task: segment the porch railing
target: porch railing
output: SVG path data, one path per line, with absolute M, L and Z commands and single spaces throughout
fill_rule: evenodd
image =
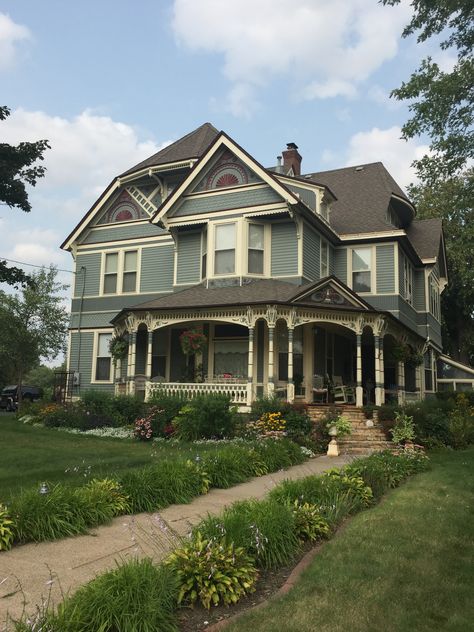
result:
M 161 383 L 147 382 L 145 390 L 145 399 L 148 400 L 151 395 L 156 392 L 161 392 L 167 395 L 180 395 L 188 399 L 191 399 L 201 394 L 218 393 L 225 394 L 230 397 L 231 403 L 239 405 L 246 405 L 247 401 L 247 383 L 183 383 L 165 382 Z

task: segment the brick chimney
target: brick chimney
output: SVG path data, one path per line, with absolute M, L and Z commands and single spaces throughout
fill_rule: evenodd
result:
M 295 176 L 301 175 L 301 168 L 302 156 L 299 154 L 297 145 L 294 143 L 288 143 L 286 150 L 282 152 L 283 158 L 283 169 L 285 174 L 292 168 Z

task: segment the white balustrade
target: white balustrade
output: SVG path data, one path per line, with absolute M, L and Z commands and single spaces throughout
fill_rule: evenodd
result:
M 247 383 L 186 383 L 170 382 L 156 383 L 147 381 L 146 385 L 145 394 L 145 400 L 147 401 L 153 393 L 159 392 L 168 395 L 179 395 L 191 399 L 201 394 L 205 394 L 216 393 L 228 395 L 230 397 L 231 403 L 243 406 L 247 404 Z

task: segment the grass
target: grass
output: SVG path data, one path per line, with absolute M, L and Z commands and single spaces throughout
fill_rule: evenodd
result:
M 353 632 L 402 632 L 414 630 L 418 632 L 464 632 L 472 627 L 474 608 L 472 593 L 474 582 L 474 515 L 474 446 L 467 450 L 455 452 L 444 451 L 432 455 L 432 469 L 409 480 L 401 487 L 389 493 L 379 505 L 352 518 L 345 528 L 324 546 L 309 568 L 303 574 L 295 588 L 283 598 L 275 599 L 271 606 L 245 616 L 229 627 L 229 632 L 272 632 L 278 629 L 287 632 L 339 632 L 344 629 Z
M 181 446 L 141 442 L 135 440 L 104 438 L 71 434 L 46 428 L 25 425 L 18 422 L 11 415 L 1 414 L 0 419 L 0 442 L 2 446 L 2 456 L 0 460 L 0 501 L 6 502 L 23 488 L 40 485 L 42 481 L 67 483 L 73 485 L 82 485 L 90 478 L 98 478 L 155 463 L 162 457 L 171 458 L 178 455 L 193 459 L 197 451 L 196 447 L 185 443 Z M 215 445 L 199 445 L 199 455 L 204 455 L 217 449 Z

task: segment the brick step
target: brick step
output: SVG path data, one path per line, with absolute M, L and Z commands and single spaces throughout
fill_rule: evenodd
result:
M 342 442 L 338 444 L 341 450 L 351 450 L 355 448 L 380 451 L 385 450 L 392 450 L 394 446 L 392 443 L 386 442 Z
M 368 455 L 373 453 L 383 451 L 381 450 L 392 449 L 388 447 L 386 448 L 363 447 L 353 447 L 347 448 L 349 447 L 340 446 L 340 450 L 341 454 L 354 455 Z

